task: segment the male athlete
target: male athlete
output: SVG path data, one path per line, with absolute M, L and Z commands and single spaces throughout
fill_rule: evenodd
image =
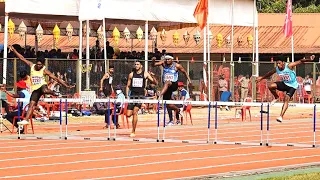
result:
M 190 84 L 192 83 L 188 74 L 182 66 L 182 65 L 177 63 L 173 61 L 173 57 L 169 55 L 164 56 L 164 60 L 157 62 L 155 62 L 156 58 L 152 58 L 152 64 L 154 67 L 157 66 L 162 66 L 163 68 L 163 75 L 162 80 L 164 85 L 162 90 L 160 94 L 161 97 L 163 97 L 163 100 L 170 100 L 173 92 L 177 91 L 178 87 L 178 73 L 179 71 L 183 73 L 187 78 Z M 178 109 L 174 104 L 168 104 L 166 109 L 171 109 L 175 111 L 177 115 L 180 111 L 179 107 Z
M 268 86 L 269 89 L 274 96 L 276 98 L 271 102 L 271 106 L 272 105 L 278 101 L 279 97 L 276 91 L 277 90 L 284 92 L 286 92 L 285 99 L 284 97 L 284 102 L 280 115 L 276 120 L 281 123 L 283 119 L 283 117 L 288 107 L 289 99 L 293 96 L 295 92 L 298 87 L 298 83 L 296 77 L 296 75 L 293 69 L 296 66 L 302 64 L 306 62 L 312 62 L 316 56 L 312 55 L 309 59 L 303 59 L 291 63 L 287 63 L 285 62 L 285 58 L 281 58 L 283 59 L 277 61 L 277 65 L 274 69 L 267 73 L 262 77 L 257 77 L 257 82 L 259 82 L 263 79 L 267 78 L 276 73 L 280 76 L 281 80 L 282 81 L 274 82 Z
M 136 61 L 134 65 L 135 67 L 133 71 L 129 74 L 126 89 L 126 97 L 130 97 L 130 99 L 144 99 L 145 95 L 146 79 L 155 84 L 157 84 L 157 83 L 156 79 L 152 77 L 149 73 L 143 70 L 142 69 L 142 65 L 140 61 Z M 137 124 L 138 118 L 137 114 L 142 104 L 140 103 L 129 103 L 127 109 L 127 117 L 129 117 L 133 116 L 132 123 L 132 132 L 129 137 L 135 137 L 135 132 Z M 129 96 L 129 92 L 130 90 L 130 94 Z
M 58 82 L 68 88 L 72 88 L 75 86 L 70 86 L 68 85 L 63 81 L 55 76 L 44 66 L 45 60 L 43 57 L 38 57 L 36 61 L 36 64 L 34 64 L 30 61 L 26 60 L 21 54 L 17 52 L 13 46 L 9 46 L 10 50 L 13 51 L 16 56 L 25 63 L 30 66 L 31 87 L 32 93 L 30 99 L 29 107 L 25 118 L 26 119 L 18 123 L 21 125 L 25 125 L 29 123 L 27 120 L 29 120 L 35 107 L 36 107 L 39 100 L 41 96 L 47 94 L 56 95 L 56 92 L 52 91 L 47 87 L 47 83 L 45 80 L 45 75 L 47 75 L 54 80 Z

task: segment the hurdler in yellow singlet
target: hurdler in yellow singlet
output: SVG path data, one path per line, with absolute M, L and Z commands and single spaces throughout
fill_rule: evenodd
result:
M 47 84 L 47 81 L 46 83 L 44 74 L 45 66 L 44 66 L 38 71 L 35 70 L 35 68 L 36 64 L 33 64 L 31 68 L 31 74 L 30 72 L 31 80 L 31 87 L 32 91 L 36 90 L 42 87 L 42 86 Z

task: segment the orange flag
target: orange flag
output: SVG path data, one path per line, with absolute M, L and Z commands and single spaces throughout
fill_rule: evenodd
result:
M 197 23 L 198 23 L 201 30 L 206 26 L 208 14 L 208 0 L 199 0 L 199 1 L 196 7 L 193 15 L 197 21 Z

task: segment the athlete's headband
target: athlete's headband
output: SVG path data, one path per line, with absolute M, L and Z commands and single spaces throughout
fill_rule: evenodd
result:
M 166 54 L 165 59 L 174 59 L 172 56 L 168 55 L 167 56 Z

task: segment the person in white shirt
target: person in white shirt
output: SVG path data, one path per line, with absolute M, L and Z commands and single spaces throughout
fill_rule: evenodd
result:
M 310 80 L 309 75 L 307 75 L 304 80 L 303 82 L 304 88 L 307 94 L 311 94 L 311 85 L 313 84 L 311 78 Z

